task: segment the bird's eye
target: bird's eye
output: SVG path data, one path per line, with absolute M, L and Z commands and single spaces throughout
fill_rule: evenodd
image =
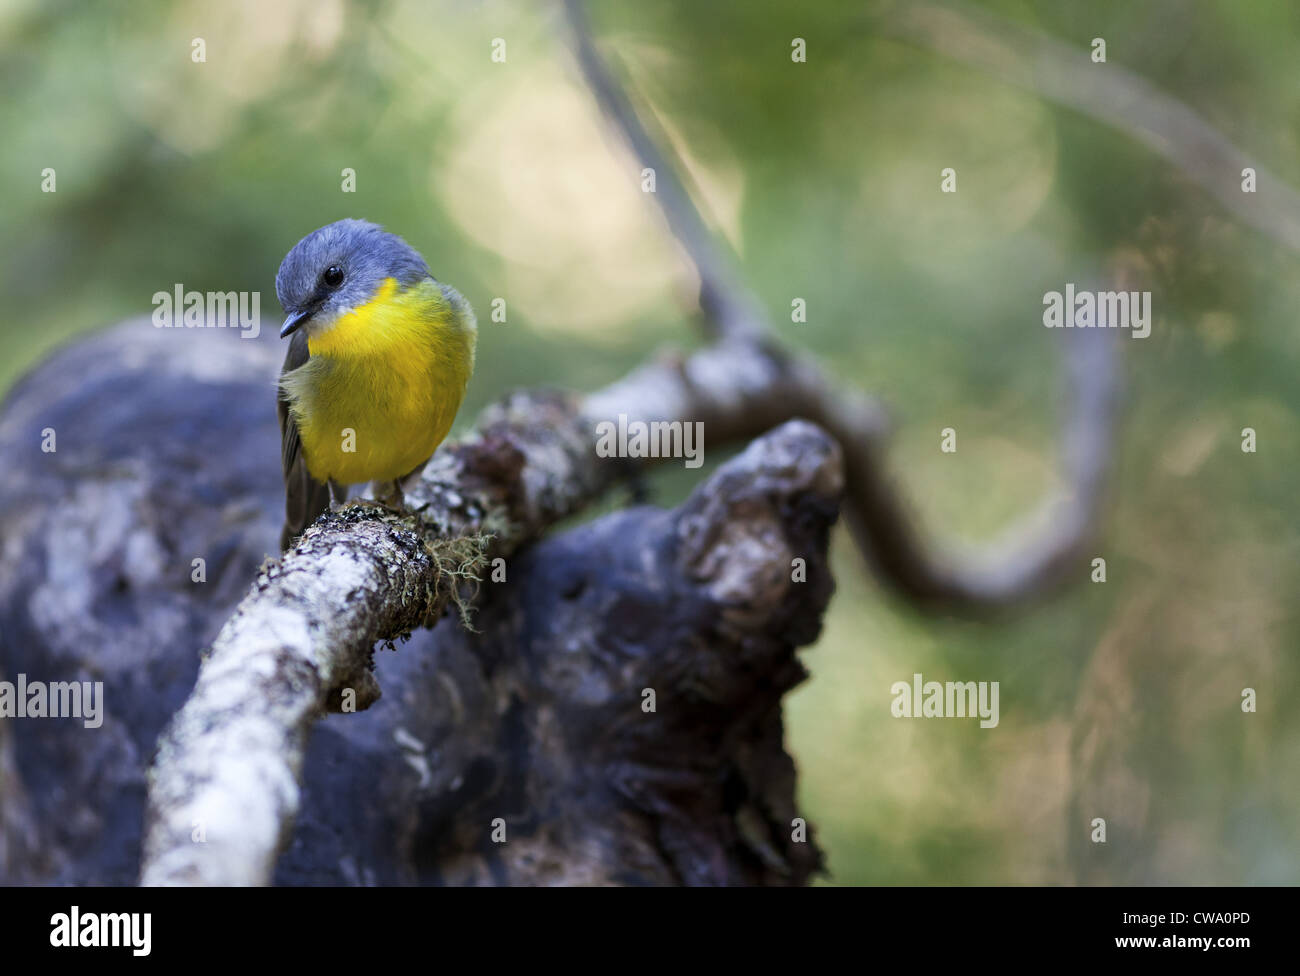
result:
M 332 265 L 325 270 L 322 277 L 325 284 L 332 288 L 337 288 L 343 281 L 344 277 L 344 273 L 342 268 L 336 265 Z

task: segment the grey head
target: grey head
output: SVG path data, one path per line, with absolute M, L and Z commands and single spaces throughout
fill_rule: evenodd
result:
M 423 258 L 401 238 L 368 221 L 344 219 L 319 228 L 300 240 L 285 257 L 276 276 L 277 296 L 287 316 L 280 335 L 286 337 L 305 325 L 310 332 L 314 327 L 329 328 L 338 316 L 369 301 L 386 278 L 394 278 L 404 288 L 430 275 Z

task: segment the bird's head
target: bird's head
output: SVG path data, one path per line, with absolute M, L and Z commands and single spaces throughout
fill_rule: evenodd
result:
M 402 239 L 367 221 L 345 218 L 317 229 L 298 242 L 285 257 L 276 276 L 277 296 L 287 316 L 280 333 L 281 339 L 304 327 L 310 335 L 328 331 L 340 316 L 369 302 L 387 278 L 394 278 L 402 288 L 413 284 L 430 275 L 423 258 Z

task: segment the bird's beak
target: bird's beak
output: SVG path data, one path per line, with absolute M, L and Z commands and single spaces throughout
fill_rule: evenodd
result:
M 283 324 L 279 334 L 282 339 L 287 337 L 299 329 L 302 324 L 310 318 L 312 312 L 306 311 L 292 313 L 288 315 Z

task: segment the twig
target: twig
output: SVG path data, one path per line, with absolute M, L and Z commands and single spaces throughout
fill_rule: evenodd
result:
M 705 312 L 704 325 L 711 337 L 757 340 L 762 332 L 762 310 L 756 300 L 740 283 L 730 262 L 725 258 L 678 176 L 681 169 L 662 154 L 637 115 L 621 86 L 613 77 L 595 49 L 582 5 L 578 0 L 564 0 L 574 53 L 585 80 L 601 108 L 624 135 L 641 164 L 654 170 L 656 178 L 656 197 L 673 234 L 683 246 L 700 274 L 700 306 Z

